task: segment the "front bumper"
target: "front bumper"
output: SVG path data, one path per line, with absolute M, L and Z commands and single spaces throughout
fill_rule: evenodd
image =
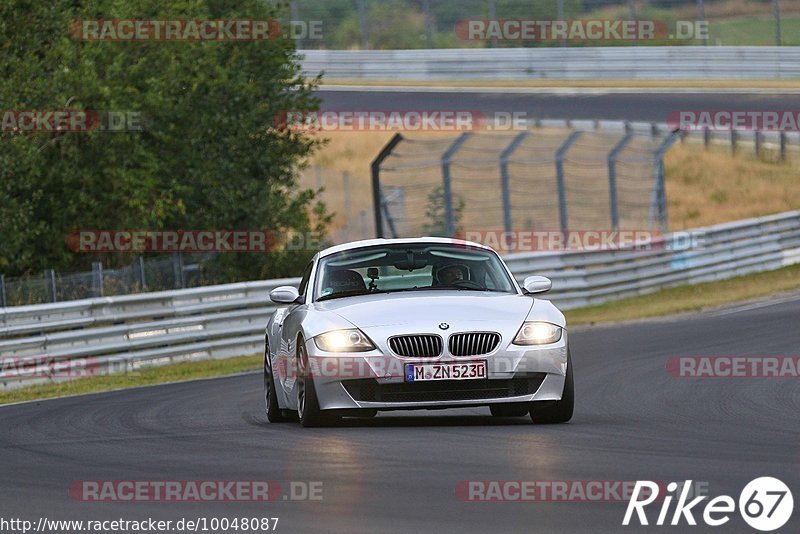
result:
M 561 340 L 553 344 L 540 346 L 519 346 L 503 343 L 491 354 L 471 357 L 453 357 L 446 353 L 437 358 L 404 358 L 377 351 L 361 354 L 333 355 L 319 351 L 312 343 L 308 343 L 310 370 L 321 409 L 355 409 L 362 408 L 383 410 L 402 409 L 427 409 L 548 400 L 560 400 L 564 389 L 567 361 L 568 334 L 565 330 Z M 487 379 L 406 382 L 404 376 L 405 363 L 467 362 L 485 360 L 487 364 Z

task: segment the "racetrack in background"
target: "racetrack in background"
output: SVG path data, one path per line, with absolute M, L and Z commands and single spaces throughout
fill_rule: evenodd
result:
M 633 92 L 622 93 L 611 90 L 580 90 L 559 92 L 549 89 L 533 89 L 522 92 L 505 92 L 493 89 L 471 92 L 467 89 L 455 89 L 435 91 L 426 88 L 389 90 L 334 88 L 328 87 L 317 93 L 323 99 L 322 110 L 384 110 L 410 111 L 471 110 L 491 114 L 496 112 L 525 113 L 530 119 L 591 119 L 666 122 L 669 112 L 685 110 L 800 110 L 800 95 L 781 90 L 727 93 L 723 92 L 674 92 L 640 89 Z

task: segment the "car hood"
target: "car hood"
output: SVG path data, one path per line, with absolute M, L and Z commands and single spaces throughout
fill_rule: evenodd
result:
M 511 321 L 519 323 L 525 320 L 534 303 L 534 299 L 524 295 L 489 292 L 446 291 L 428 291 L 417 293 L 396 293 L 358 296 L 319 302 L 313 305 L 315 310 L 333 312 L 339 315 L 357 327 L 368 327 L 387 326 L 426 322 L 450 322 L 454 323 Z

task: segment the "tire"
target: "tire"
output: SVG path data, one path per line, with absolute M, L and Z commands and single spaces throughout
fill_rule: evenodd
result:
M 298 338 L 297 345 L 298 379 L 298 417 L 300 422 L 303 427 L 314 427 L 329 426 L 335 424 L 340 418 L 334 415 L 326 414 L 320 408 L 312 376 L 307 376 L 307 355 L 304 343 L 302 338 Z
M 265 345 L 265 350 L 264 367 L 263 371 L 264 375 L 264 387 L 265 409 L 267 420 L 271 423 L 278 423 L 290 421 L 292 418 L 284 416 L 284 411 L 279 408 L 273 375 L 270 367 L 268 345 Z
M 494 404 L 490 405 L 490 409 L 492 417 L 519 417 L 527 415 L 530 409 L 527 403 L 508 403 L 506 404 Z
M 564 388 L 561 400 L 557 401 L 535 401 L 530 403 L 530 415 L 533 422 L 540 424 L 555 424 L 568 422 L 572 418 L 574 409 L 574 386 L 571 356 L 568 351 L 567 366 L 567 370 Z

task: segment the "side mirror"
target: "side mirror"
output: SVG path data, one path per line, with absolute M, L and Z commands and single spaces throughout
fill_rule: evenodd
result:
M 524 291 L 529 294 L 541 293 L 549 291 L 552 287 L 552 282 L 549 278 L 542 276 L 529 276 L 524 279 L 523 286 Z
M 290 286 L 281 286 L 274 289 L 270 292 L 270 300 L 275 303 L 282 304 L 289 304 L 293 303 L 298 299 L 299 295 L 297 288 Z

